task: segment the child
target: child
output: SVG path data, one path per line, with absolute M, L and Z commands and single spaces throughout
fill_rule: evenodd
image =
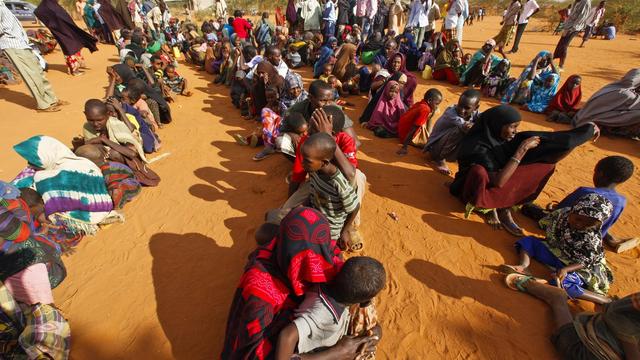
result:
M 481 91 L 483 95 L 487 97 L 491 97 L 501 99 L 509 83 L 509 77 L 510 63 L 507 59 L 503 59 L 494 69 L 489 72 L 489 73 L 483 81 L 481 87 Z
M 399 120 L 402 114 L 406 112 L 406 108 L 403 102 L 400 94 L 401 90 L 401 86 L 399 82 L 391 80 L 384 87 L 382 95 L 380 96 L 370 117 L 367 122 L 363 122 L 362 126 L 371 130 L 377 137 L 388 138 L 396 137 L 397 135 Z
M 452 175 L 445 161 L 455 161 L 457 157 L 457 153 L 462 139 L 474 124 L 479 116 L 480 92 L 473 89 L 469 89 L 462 93 L 457 105 L 453 105 L 447 108 L 443 114 L 437 121 L 430 135 L 426 145 L 424 151 L 429 153 L 439 172 L 445 175 Z
M 280 133 L 281 118 L 277 111 L 279 110 L 279 96 L 276 89 L 269 87 L 265 91 L 267 103 L 261 113 L 261 121 L 262 125 L 250 135 L 246 137 L 236 134 L 234 137 L 239 144 L 254 147 L 262 144 L 266 147 L 252 158 L 255 161 L 260 161 L 264 159 L 275 152 L 275 142 Z
M 157 134 L 157 132 L 160 127 L 149 107 L 146 102 L 142 98 L 142 93 L 134 89 L 128 90 L 122 90 L 121 94 L 124 102 L 126 102 L 133 106 L 141 115 L 146 122 L 150 125 L 154 134 Z
M 373 348 L 380 339 L 381 332 L 378 324 L 364 336 L 357 338 L 359 342 L 352 353 L 341 357 L 339 351 L 344 350 L 334 345 L 343 337 L 348 334 L 351 317 L 349 311 L 349 306 L 360 304 L 359 307 L 369 302 L 385 287 L 386 275 L 384 267 L 380 262 L 372 258 L 363 256 L 349 258 L 331 283 L 321 286 L 314 287 L 305 293 L 305 298 L 295 311 L 293 322 L 284 328 L 279 334 L 276 352 L 276 359 L 287 359 L 300 358 L 299 354 L 312 353 L 326 359 L 349 358 L 360 358 L 355 355 L 365 355 L 370 356 L 373 352 L 368 349 Z
M 549 104 L 545 111 L 547 114 L 549 121 L 567 124 L 572 122 L 573 118 L 578 111 L 578 107 L 580 103 L 582 94 L 581 89 L 582 78 L 578 75 L 571 75 L 566 81 L 565 83 L 555 95 Z
M 299 53 L 298 51 L 298 47 L 297 47 L 292 44 L 289 46 L 289 50 L 286 56 L 286 61 L 289 67 L 289 68 L 294 69 L 302 67 L 304 65 L 302 61 L 302 57 Z
M 280 132 L 281 136 L 276 138 L 276 149 L 285 155 L 290 161 L 294 161 L 296 156 L 295 151 L 298 147 L 301 138 L 307 134 L 308 128 L 308 124 L 304 117 L 301 113 L 293 112 L 285 117 L 281 125 Z
M 329 63 L 326 63 L 323 67 L 322 73 L 318 79 L 328 83 L 329 78 L 332 74 L 333 70 L 333 64 Z
M 602 225 L 602 236 L 609 246 L 613 247 L 618 252 L 622 252 L 632 248 L 638 245 L 638 239 L 618 239 L 609 233 L 610 229 L 620 217 L 626 205 L 626 198 L 616 191 L 616 187 L 630 179 L 634 171 L 634 164 L 627 158 L 620 156 L 610 156 L 602 159 L 596 164 L 593 177 L 594 187 L 580 187 L 563 199 L 554 209 L 569 208 L 575 205 L 581 197 L 591 194 L 597 194 L 603 196 L 612 203 L 613 209 L 610 217 L 605 220 Z M 527 204 L 523 206 L 522 211 L 524 215 L 539 221 L 546 216 L 546 212 L 536 205 L 532 204 Z
M 400 118 L 398 124 L 398 137 L 402 142 L 402 146 L 397 153 L 399 155 L 406 155 L 408 152 L 408 145 L 424 147 L 433 129 L 433 117 L 443 99 L 442 93 L 437 89 L 431 87 L 424 95 L 423 100 L 415 104 L 406 112 Z
M 345 232 L 350 231 L 359 207 L 358 197 L 352 185 L 333 162 L 337 147 L 336 142 L 330 134 L 324 133 L 317 133 L 308 137 L 301 148 L 304 170 L 309 174 L 310 190 L 310 201 L 312 206 L 324 214 L 329 222 L 331 229 L 331 237 L 335 240 L 345 238 Z
M 502 271 L 508 273 L 528 274 L 531 257 L 555 269 L 555 283 L 563 288 L 571 298 L 577 298 L 600 304 L 605 304 L 612 301 L 606 295 L 609 289 L 609 285 L 613 279 L 611 271 L 606 263 L 601 230 L 603 224 L 612 214 L 613 206 L 611 202 L 604 197 L 595 193 L 591 193 L 580 198 L 573 207 L 558 209 L 543 220 L 549 223 L 546 229 L 546 239 L 541 239 L 531 236 L 520 239 L 515 245 L 520 254 L 520 263 L 516 265 L 502 265 Z M 532 277 L 527 276 L 525 281 L 530 281 Z M 519 283 L 514 284 L 517 288 Z
M 175 66 L 170 64 L 166 66 L 163 81 L 173 92 L 184 96 L 188 97 L 192 96 L 192 92 L 188 90 L 188 84 L 187 79 L 180 76 L 176 71 Z
M 107 161 L 107 154 L 104 147 L 91 145 L 83 145 L 76 149 L 75 154 L 90 160 L 96 164 L 101 170 L 109 193 L 113 201 L 114 209 L 121 209 L 141 192 L 141 185 L 139 181 L 135 179 L 134 173 L 127 165 L 117 162 Z
M 230 92 L 230 96 L 233 104 L 236 108 L 240 109 L 242 105 L 243 101 L 247 96 L 249 94 L 249 90 L 247 89 L 245 81 L 244 81 L 246 74 L 243 70 L 237 70 L 235 74 L 234 78 L 231 84 Z

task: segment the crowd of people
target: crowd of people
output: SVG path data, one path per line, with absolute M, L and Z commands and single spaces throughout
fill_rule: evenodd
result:
M 71 75 L 83 75 L 81 49 L 96 50 L 99 40 L 117 51 L 120 63 L 107 67 L 108 81 L 105 98 L 85 101 L 83 135 L 70 140 L 71 147 L 49 136 L 34 136 L 13 147 L 27 165 L 11 182 L 0 182 L 0 306 L 3 310 L 0 349 L 9 354 L 61 359 L 69 356 L 70 328 L 54 304 L 52 291 L 67 275 L 60 255 L 73 249 L 84 236 L 95 234 L 101 226 L 124 220 L 118 211 L 141 192 L 142 186 L 159 186 L 160 178 L 150 167 L 148 156 L 162 149 L 161 128 L 173 121 L 171 103 L 193 93 L 179 70 L 186 65 L 211 74 L 219 92 L 226 91 L 241 116 L 257 125 L 254 132 L 233 136 L 238 145 L 260 148 L 253 161 L 281 155 L 290 161 L 288 199 L 280 207 L 265 210 L 265 221 L 255 233 L 256 250 L 251 253 L 229 311 L 222 359 L 306 358 L 310 354 L 327 358 L 372 359 L 382 334 L 373 300 L 387 282 L 383 263 L 368 256 L 356 256 L 366 244 L 359 230 L 367 179 L 358 162 L 359 141 L 353 120 L 342 111 L 351 96 L 368 95 L 368 102 L 357 122 L 380 138 L 396 138 L 400 146 L 397 156 L 407 155 L 411 146 L 428 154 L 438 172 L 453 177 L 449 192 L 466 206 L 465 217 L 477 212 L 493 227 L 515 235 L 520 264 L 501 266 L 508 287 L 529 293 L 551 304 L 558 324 L 554 342 L 559 351 L 583 359 L 607 351 L 619 358 L 638 352 L 637 294 L 615 302 L 607 295 L 613 276 L 605 257 L 605 245 L 621 251 L 635 245 L 637 240 L 617 239 L 609 231 L 624 210 L 626 198 L 614 189 L 633 175 L 634 163 L 622 156 L 603 157 L 594 170 L 594 187 L 580 187 L 553 208 L 544 209 L 534 203 L 560 161 L 580 145 L 598 138 L 601 132 L 633 138 L 640 136 L 640 69 L 631 69 L 621 80 L 605 86 L 582 105 L 581 76 L 572 74 L 560 87 L 569 42 L 584 29 L 587 40 L 605 11 L 592 12 L 589 0 L 577 0 L 566 20 L 554 55 L 542 49 L 517 77 L 510 76 L 511 63 L 504 50 L 516 34 L 511 53 L 516 53 L 528 21 L 540 9 L 535 0 L 513 0 L 504 14 L 501 31 L 472 54 L 462 51 L 463 28 L 485 18 L 485 8 L 470 9 L 467 0 L 452 0 L 441 7 L 433 1 L 413 0 L 409 7 L 372 0 L 289 1 L 286 11 L 264 12 L 254 24 L 238 9 L 227 19 L 225 0 L 216 1 L 215 18 L 196 25 L 189 10 L 185 21 L 172 16 L 163 1 L 78 1 L 88 32 L 82 30 L 56 0 L 42 0 L 35 13 L 61 48 Z M 30 89 L 41 111 L 58 111 L 67 103 L 56 98 L 23 28 L 0 0 L 0 47 Z M 608 305 L 602 315 L 583 319 L 601 324 L 596 334 L 568 326 L 566 297 Z M 518 131 L 522 111 L 545 114 L 548 120 L 573 126 L 565 131 Z M 466 87 L 458 99 L 446 99 L 436 87 L 417 95 L 418 75 Z M 515 207 L 538 222 L 546 238 L 527 237 L 511 215 Z M 534 277 L 528 269 L 532 258 L 555 269 L 550 280 Z M 298 70 L 306 66 L 315 79 L 306 87 Z M 499 99 L 503 104 L 479 111 L 486 98 Z M 608 318 L 628 318 L 628 323 L 612 325 Z M 458 162 L 458 171 L 454 176 L 447 163 Z M 439 115 L 442 104 L 451 104 Z

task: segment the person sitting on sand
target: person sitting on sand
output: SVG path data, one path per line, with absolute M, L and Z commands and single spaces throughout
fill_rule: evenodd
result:
M 560 288 L 548 285 L 527 275 L 517 274 L 511 274 L 506 277 L 505 282 L 509 288 L 527 293 L 545 302 L 551 309 L 554 321 L 554 333 L 550 339 L 562 359 L 587 360 L 602 358 L 613 359 L 639 359 L 640 351 L 638 344 L 640 337 L 640 293 L 635 293 L 605 305 L 601 313 L 580 313 L 574 317 L 569 309 L 566 292 Z
M 275 352 L 279 333 L 289 322 L 280 320 L 292 318 L 294 310 L 300 305 L 302 298 L 313 286 L 327 283 L 336 276 L 344 262 L 339 255 L 340 251 L 331 237 L 329 224 L 324 216 L 317 210 L 305 207 L 296 207 L 282 221 L 277 235 L 255 250 L 250 256 L 229 311 L 221 359 L 273 357 Z M 347 343 L 351 353 L 354 358 L 361 342 L 357 344 Z M 254 281 L 261 278 L 265 281 Z
M 603 196 L 612 203 L 613 209 L 610 217 L 603 221 L 601 229 L 603 238 L 608 245 L 620 252 L 635 246 L 638 244 L 637 238 L 631 239 L 618 239 L 608 232 L 617 221 L 623 212 L 627 202 L 625 197 L 616 191 L 616 187 L 625 182 L 632 177 L 634 170 L 634 166 L 630 159 L 620 156 L 609 156 L 600 160 L 596 165 L 594 170 L 593 179 L 594 187 L 580 187 L 568 195 L 552 209 L 554 210 L 573 207 L 582 197 L 591 194 L 597 194 Z M 525 204 L 523 207 L 523 214 L 539 222 L 546 214 L 541 208 L 533 204 Z
M 559 72 L 551 58 L 551 53 L 547 51 L 541 51 L 536 56 L 522 72 L 518 79 L 510 84 L 506 91 L 505 95 L 502 99 L 502 103 L 524 104 L 532 98 L 531 89 L 534 81 L 538 84 L 544 84 L 551 75 L 559 75 Z
M 447 81 L 452 85 L 458 85 L 459 81 L 459 76 L 456 70 L 461 65 L 461 47 L 457 40 L 453 39 L 448 42 L 443 50 L 437 55 L 435 66 L 433 70 L 432 76 L 434 80 L 440 80 Z
M 275 152 L 275 140 L 280 134 L 281 117 L 277 111 L 279 107 L 279 99 L 277 90 L 274 88 L 268 88 L 265 90 L 267 102 L 266 106 L 262 109 L 261 118 L 261 126 L 252 134 L 247 137 L 236 134 L 234 137 L 239 144 L 255 147 L 262 144 L 265 148 L 253 157 L 253 161 L 259 161 L 264 159 Z
M 106 105 L 101 101 L 97 99 L 90 99 L 85 104 L 85 115 L 87 121 L 83 127 L 83 137 L 76 137 L 73 141 L 74 149 L 82 145 L 94 145 L 104 147 L 108 150 L 108 159 L 125 164 L 134 171 L 136 179 L 144 186 L 155 186 L 160 182 L 160 177 L 148 167 L 147 162 L 140 140 L 132 132 L 133 126 L 124 115 L 119 119 L 108 116 Z M 119 109 L 119 105 L 112 99 L 110 103 Z
M 481 85 L 481 91 L 484 96 L 494 98 L 501 99 L 504 95 L 505 90 L 509 84 L 510 79 L 509 74 L 511 65 L 508 59 L 503 59 L 497 66 L 486 75 Z
M 520 112 L 509 105 L 500 105 L 483 112 L 476 123 L 462 141 L 458 155 L 459 170 L 450 188 L 450 193 L 459 198 L 467 205 L 465 215 L 468 216 L 474 210 L 486 216 L 487 223 L 498 229 L 503 228 L 514 236 L 524 236 L 522 230 L 513 220 L 510 209 L 514 206 L 533 201 L 542 190 L 554 171 L 556 163 L 564 158 L 576 147 L 592 139 L 597 139 L 600 131 L 593 122 L 572 130 L 552 132 L 534 131 L 517 132 L 521 119 Z
M 84 145 L 79 147 L 75 151 L 76 155 L 90 160 L 96 164 L 101 170 L 109 193 L 114 205 L 114 209 L 122 209 L 124 205 L 132 200 L 141 192 L 141 185 L 139 181 L 135 179 L 135 174 L 127 165 L 117 162 L 107 160 L 107 152 L 104 147 L 89 145 Z
M 507 58 L 504 52 L 500 52 L 502 57 L 495 55 L 494 50 L 496 43 L 494 39 L 489 39 L 484 44 L 480 50 L 475 52 L 465 70 L 460 77 L 460 82 L 465 86 L 478 86 L 482 84 L 485 79 L 502 61 L 507 60 Z M 502 51 L 500 47 L 498 51 Z
M 286 112 L 294 105 L 307 99 L 308 95 L 307 91 L 304 88 L 302 77 L 297 73 L 293 71 L 290 71 L 285 79 L 284 88 L 284 92 L 281 97 L 280 106 L 280 115 L 285 116 Z
M 351 183 L 333 163 L 335 155 L 338 149 L 336 142 L 330 134 L 319 132 L 308 137 L 301 148 L 304 169 L 309 175 L 310 194 L 309 199 L 312 207 L 322 212 L 329 222 L 331 229 L 331 238 L 337 240 L 349 237 L 343 234 L 351 230 L 359 206 L 358 197 Z
M 595 193 L 591 193 L 580 198 L 573 207 L 556 210 L 543 220 L 546 224 L 546 238 L 542 239 L 532 236 L 524 237 L 516 242 L 516 248 L 520 255 L 519 265 L 503 265 L 502 270 L 506 272 L 515 272 L 528 275 L 531 258 L 555 269 L 555 285 L 561 286 L 567 293 L 570 298 L 585 300 L 600 304 L 610 303 L 611 299 L 606 296 L 613 278 L 612 273 L 606 262 L 601 229 L 604 221 L 611 217 L 613 209 L 612 203 L 604 197 Z
M 536 113 L 544 113 L 557 91 L 560 78 L 560 74 L 551 74 L 544 79 L 544 82 L 534 78 L 530 87 L 530 95 L 528 100 L 522 107 L 522 109 Z
M 307 135 L 308 128 L 308 124 L 303 115 L 295 112 L 285 116 L 283 121 L 279 130 L 280 136 L 277 137 L 275 142 L 277 150 L 284 154 L 286 158 L 292 162 L 296 159 L 296 153 L 295 149 L 298 149 L 301 139 Z
M 397 153 L 399 155 L 406 155 L 408 152 L 407 148 L 410 145 L 423 148 L 426 144 L 434 126 L 433 118 L 439 106 L 443 99 L 442 93 L 436 88 L 431 88 L 425 92 L 423 100 L 415 104 L 406 112 L 401 116 L 398 122 L 398 137 L 402 142 L 402 146 Z
M 311 353 L 315 356 L 324 356 L 328 358 L 342 358 L 346 347 L 334 346 L 344 341 L 355 341 L 362 342 L 364 346 L 361 355 L 373 354 L 375 347 L 381 336 L 381 329 L 378 324 L 372 329 L 370 335 L 361 337 L 357 339 L 347 338 L 351 318 L 350 313 L 350 307 L 370 302 L 385 286 L 386 274 L 384 267 L 380 262 L 370 257 L 361 256 L 349 258 L 332 281 L 322 286 L 315 286 L 305 293 L 305 298 L 295 311 L 293 321 L 279 333 L 275 359 L 282 360 L 290 360 L 296 353 L 299 357 L 303 354 Z
M 577 112 L 573 120 L 574 127 L 590 122 L 595 122 L 598 126 L 602 128 L 603 133 L 635 139 L 640 139 L 640 68 L 636 68 L 630 70 L 619 80 L 607 85 L 592 95 L 584 105 L 581 110 Z
M 188 81 L 177 73 L 174 65 L 170 64 L 165 67 L 163 79 L 163 83 L 170 88 L 172 92 L 188 97 L 192 96 L 192 92 L 188 89 Z
M 439 172 L 445 175 L 450 175 L 451 172 L 445 161 L 456 161 L 458 152 L 462 139 L 476 122 L 480 114 L 478 110 L 480 102 L 481 95 L 479 91 L 473 89 L 469 89 L 462 93 L 460 97 L 457 105 L 452 105 L 446 109 L 441 117 L 437 120 L 425 146 L 424 151 L 429 153 Z
M 400 95 L 401 85 L 395 81 L 390 81 L 385 85 L 382 96 L 379 99 L 370 118 L 367 122 L 363 122 L 361 126 L 373 131 L 375 136 L 383 138 L 391 138 L 397 136 L 399 119 L 407 110 Z
M 572 122 L 573 118 L 578 111 L 578 107 L 580 103 L 582 95 L 581 87 L 582 79 L 580 75 L 571 75 L 555 95 L 547 107 L 545 111 L 547 115 L 547 120 L 554 122 L 569 124 Z

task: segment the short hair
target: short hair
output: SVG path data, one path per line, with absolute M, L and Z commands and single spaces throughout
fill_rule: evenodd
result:
M 249 61 L 258 54 L 257 49 L 255 46 L 249 45 L 250 46 L 245 46 L 242 51 L 245 61 Z
M 127 85 L 127 89 L 131 91 L 137 91 L 141 93 L 143 93 L 147 85 L 146 82 L 140 79 L 136 78 L 134 78 L 129 81 Z
M 24 187 L 19 189 L 20 193 L 20 197 L 29 207 L 33 207 L 38 205 L 42 205 L 44 204 L 42 196 L 35 190 L 31 188 Z
M 240 10 L 235 10 L 234 13 L 234 17 L 241 17 L 243 14 L 244 13 Z
M 309 94 L 315 97 L 319 96 L 320 91 L 328 91 L 333 92 L 333 89 L 330 84 L 326 83 L 325 81 L 319 80 L 314 80 L 309 86 Z
M 108 111 L 104 102 L 98 99 L 90 99 L 85 102 L 84 112 L 97 112 L 103 114 L 104 114 Z
M 226 20 L 229 22 L 227 23 L 231 25 L 234 20 L 234 18 L 232 17 L 230 17 Z
M 428 100 L 436 98 L 434 97 L 438 97 L 442 98 L 443 96 L 441 92 L 437 89 L 436 88 L 432 88 L 428 90 L 427 90 L 424 95 L 424 99 L 425 101 Z
M 475 89 L 467 89 L 460 95 L 460 99 L 466 98 L 467 99 L 471 100 L 476 99 L 480 100 L 481 96 L 481 92 Z
M 305 119 L 304 115 L 298 112 L 292 112 L 285 116 L 284 122 L 284 126 L 281 128 L 281 132 L 295 132 L 301 127 L 307 123 L 306 119 Z
M 270 223 L 264 223 L 256 229 L 255 235 L 255 239 L 258 245 L 263 245 L 270 242 L 277 234 L 279 229 L 278 225 Z
M 345 115 L 343 111 L 339 106 L 335 105 L 327 105 L 322 107 L 327 116 L 332 116 L 332 125 L 333 125 L 332 129 L 334 133 L 338 133 L 343 131 L 344 125 L 346 120 Z
M 344 264 L 341 270 L 336 276 L 331 284 L 333 297 L 342 304 L 356 304 L 368 301 L 375 297 L 384 287 L 386 282 L 386 272 L 382 263 L 373 258 L 365 256 L 350 257 Z
M 266 57 L 268 57 L 277 51 L 281 51 L 280 50 L 277 45 L 270 45 L 266 47 L 264 55 Z
M 322 132 L 320 133 L 316 133 L 308 137 L 306 141 L 301 145 L 305 148 L 313 148 L 319 151 L 322 157 L 326 159 L 333 160 L 335 152 L 337 148 L 337 145 L 333 137 L 326 133 Z
M 131 38 L 131 42 L 135 44 L 141 45 L 143 41 L 144 37 L 145 36 L 138 33 L 134 33 Z
M 175 70 L 176 68 L 176 66 L 172 64 L 168 64 L 165 69 L 166 70 L 170 70 L 168 69 Z
M 162 59 L 159 54 L 155 53 L 157 54 L 153 54 L 150 58 L 150 60 L 152 63 L 158 60 L 162 60 Z
M 269 18 L 269 13 L 267 12 L 263 12 L 262 14 L 262 18 Z
M 632 161 L 625 157 L 621 156 L 609 156 L 602 159 L 596 164 L 595 171 L 600 173 L 603 177 L 603 179 L 611 184 L 615 183 L 618 184 L 625 182 L 633 175 L 634 169 L 634 165 Z
M 77 156 L 85 158 L 97 164 L 101 162 L 104 158 L 105 153 L 100 146 L 92 145 L 82 145 L 75 150 L 75 153 Z

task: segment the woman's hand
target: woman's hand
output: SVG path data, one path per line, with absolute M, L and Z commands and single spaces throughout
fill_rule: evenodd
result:
M 112 105 L 118 113 L 122 113 L 123 111 L 122 105 L 120 101 L 114 97 L 109 97 L 106 102 L 108 105 Z
M 601 134 L 601 131 L 599 127 L 594 123 L 593 122 L 594 129 L 594 133 L 593 140 L 591 140 L 595 143 L 599 138 Z
M 517 152 L 522 153 L 523 155 L 528 151 L 536 147 L 540 144 L 540 137 L 536 136 L 534 136 L 524 140 L 519 146 Z
M 373 343 L 378 341 L 377 336 L 367 336 L 359 337 L 343 336 L 335 346 L 335 351 L 336 359 L 352 360 L 357 356 L 376 351 L 375 350 L 375 344 Z
M 80 136 L 77 136 L 72 139 L 72 145 L 74 149 L 76 149 L 81 146 L 85 145 L 85 141 L 84 137 Z

